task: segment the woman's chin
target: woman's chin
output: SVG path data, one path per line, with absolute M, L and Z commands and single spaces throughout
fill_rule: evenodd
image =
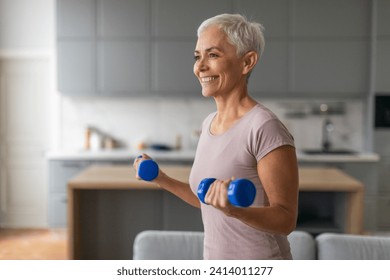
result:
M 213 93 L 209 91 L 205 90 L 202 90 L 202 93 L 203 97 L 213 97 Z

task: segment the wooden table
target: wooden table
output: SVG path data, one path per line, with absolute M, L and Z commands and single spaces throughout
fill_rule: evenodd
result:
M 299 168 L 299 192 L 327 192 L 344 193 L 346 194 L 345 209 L 345 233 L 358 234 L 362 234 L 363 230 L 364 191 L 364 185 L 359 181 L 338 169 L 332 168 Z
M 68 182 L 68 196 L 69 200 L 68 207 L 69 254 L 70 259 L 74 259 L 93 258 L 91 254 L 86 256 L 83 252 L 83 242 L 90 242 L 91 246 L 95 246 L 94 242 L 89 240 L 94 234 L 98 234 L 96 228 L 85 236 L 85 232 L 88 231 L 87 225 L 103 223 L 99 218 L 94 218 L 95 214 L 92 210 L 87 210 L 87 207 L 91 208 L 92 204 L 88 202 L 88 190 L 99 191 L 106 190 L 111 191 L 115 190 L 127 193 L 137 190 L 140 191 L 152 191 L 152 193 L 166 193 L 152 183 L 135 179 L 135 174 L 133 169 L 128 166 L 91 166 L 74 178 Z M 333 168 L 299 168 L 299 188 L 300 192 L 328 192 L 345 193 L 345 232 L 358 234 L 362 233 L 364 187 L 362 183 L 341 171 Z M 163 170 L 169 175 L 181 181 L 188 182 L 190 167 L 178 166 L 162 166 Z M 152 206 L 162 207 L 161 203 L 158 199 L 154 198 Z M 156 228 L 164 227 L 163 222 L 156 218 Z M 124 215 L 137 215 L 140 213 L 126 213 L 132 211 L 125 211 Z M 159 214 L 159 207 L 155 212 L 151 213 L 151 217 Z M 149 203 L 149 199 L 142 201 L 142 203 Z M 109 258 L 106 256 L 99 256 L 104 259 Z M 87 216 L 84 212 L 90 213 Z

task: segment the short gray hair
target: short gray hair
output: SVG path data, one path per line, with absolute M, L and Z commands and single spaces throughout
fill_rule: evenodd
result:
M 250 51 L 255 51 L 260 58 L 264 50 L 265 45 L 264 34 L 263 35 L 264 27 L 260 23 L 248 21 L 245 17 L 239 14 L 222 14 L 210 18 L 201 23 L 197 31 L 198 38 L 202 32 L 209 26 L 217 26 L 223 31 L 224 31 L 230 41 L 236 48 L 238 57 L 240 57 L 246 53 Z

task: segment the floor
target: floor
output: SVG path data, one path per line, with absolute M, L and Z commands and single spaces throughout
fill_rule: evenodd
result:
M 65 229 L 0 229 L 0 260 L 62 260 L 67 259 L 67 233 Z

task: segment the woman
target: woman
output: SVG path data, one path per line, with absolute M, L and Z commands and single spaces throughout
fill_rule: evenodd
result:
M 194 72 L 202 87 L 202 96 L 215 98 L 217 111 L 211 114 L 204 120 L 195 158 L 190 175 L 189 185 L 169 177 L 160 170 L 158 177 L 154 180 L 159 186 L 171 192 L 193 206 L 201 208 L 205 234 L 204 247 L 204 259 L 292 259 L 287 236 L 296 226 L 298 192 L 298 170 L 293 138 L 274 114 L 269 110 L 249 96 L 247 84 L 249 76 L 259 59 L 265 45 L 261 24 L 249 22 L 241 15 L 222 14 L 207 20 L 201 24 L 198 30 L 198 38 L 195 50 Z M 234 207 L 228 202 L 227 189 L 232 177 L 249 179 L 256 185 L 257 193 L 253 206 L 246 208 Z M 196 195 L 197 189 L 201 179 L 208 177 L 218 178 L 208 190 L 205 200 L 206 204 L 200 203 Z M 136 169 L 140 161 L 149 157 L 145 154 L 133 164 Z

